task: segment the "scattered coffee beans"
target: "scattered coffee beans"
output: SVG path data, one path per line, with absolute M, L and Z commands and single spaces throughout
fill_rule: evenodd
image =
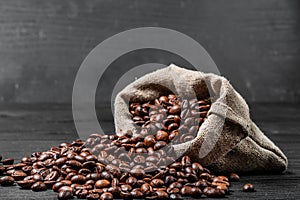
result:
M 80 199 L 95 199 L 108 200 L 116 198 L 127 199 L 137 198 L 152 199 L 181 199 L 185 197 L 224 197 L 229 193 L 230 181 L 239 181 L 239 176 L 233 173 L 228 176 L 217 176 L 212 174 L 209 169 L 203 167 L 200 163 L 194 162 L 187 156 L 176 159 L 173 147 L 169 143 L 182 143 L 193 139 L 202 123 L 206 120 L 206 116 L 210 106 L 210 100 L 181 100 L 172 94 L 167 96 L 163 96 L 152 102 L 140 103 L 131 103 L 129 108 L 133 121 L 141 128 L 136 132 L 126 131 L 123 136 L 93 134 L 84 142 L 80 140 L 76 140 L 70 143 L 63 143 L 44 152 L 36 152 L 22 158 L 20 163 L 14 164 L 14 160 L 10 158 L 2 160 L 0 168 L 0 175 L 4 175 L 0 180 L 1 186 L 11 186 L 15 182 L 23 189 L 30 189 L 37 192 L 50 189 L 58 193 L 57 198 L 62 200 L 71 199 L 75 196 Z M 244 191 L 254 191 L 253 185 L 249 184 L 243 187 Z

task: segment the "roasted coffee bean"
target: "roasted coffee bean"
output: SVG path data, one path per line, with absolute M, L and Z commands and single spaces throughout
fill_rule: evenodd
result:
M 65 191 L 71 191 L 69 192 L 73 193 L 73 188 L 69 186 L 63 186 L 59 188 L 58 192 Z
M 14 179 L 13 177 L 9 176 L 3 176 L 5 177 L 1 177 L 0 180 L 0 185 L 3 186 L 12 186 L 13 185 L 15 180 Z
M 73 195 L 71 191 L 65 190 L 61 191 L 60 191 L 57 196 L 58 199 L 60 200 L 64 200 L 73 199 Z
M 158 190 L 155 192 L 157 196 L 157 199 L 168 199 L 169 197 L 168 193 L 162 190 Z
M 42 175 L 38 174 L 34 174 L 33 176 L 33 180 L 38 181 L 43 181 L 44 179 Z
M 156 136 L 156 140 L 167 141 L 169 136 L 167 132 L 160 130 L 158 131 L 157 132 L 155 138 Z
M 51 173 L 47 175 L 44 180 L 47 181 L 53 181 L 57 180 L 57 179 L 59 176 L 59 172 L 55 171 L 51 171 L 53 172 L 49 172 Z
M 100 179 L 102 180 L 98 180 L 95 184 L 95 188 L 100 188 L 98 189 L 109 187 L 111 185 L 110 181 L 109 181 L 105 179 Z
M 145 174 L 145 171 L 143 169 L 135 168 L 131 170 L 130 173 L 131 175 L 137 178 L 143 178 Z
M 81 175 L 76 175 L 72 177 L 71 180 L 72 183 L 84 184 L 86 180 L 85 176 Z
M 13 165 L 14 163 L 14 159 L 12 158 L 5 158 L 7 159 L 3 159 L 2 162 L 3 165 Z
M 146 136 L 144 140 L 144 142 L 145 146 L 149 147 L 154 145 L 156 143 L 155 139 L 153 135 L 148 135 L 150 136 Z
M 112 200 L 113 199 L 113 195 L 109 192 L 104 192 L 102 195 L 101 193 L 100 200 Z
M 154 145 L 153 149 L 154 147 L 154 150 L 158 150 L 166 146 L 168 144 L 164 141 L 159 141 Z
M 133 189 L 132 188 L 131 186 L 127 184 L 124 184 L 120 186 L 121 190 L 121 191 L 125 192 L 129 192 Z
M 31 187 L 35 182 L 34 180 L 20 180 L 22 181 L 17 181 L 17 184 L 23 189 L 30 189 Z
M 19 181 L 17 180 L 22 180 L 28 175 L 21 170 L 17 170 L 15 171 L 10 175 L 15 179 L 13 180 Z
M 136 188 L 134 189 L 130 192 L 130 193 L 132 197 L 132 198 L 137 199 L 145 197 L 144 196 L 144 195 L 141 191 L 141 190 Z
M 137 179 L 134 177 L 130 177 L 126 180 L 126 184 L 128 184 L 134 187 L 134 185 L 135 187 L 137 183 Z
M 164 185 L 164 181 L 160 179 L 153 179 L 150 183 L 151 186 L 154 187 L 162 187 Z
M 191 161 L 189 157 L 187 156 L 183 156 L 181 160 L 181 163 L 183 167 L 187 167 L 191 166 Z
M 229 180 L 233 182 L 239 181 L 240 179 L 241 178 L 237 175 L 239 174 L 233 173 L 232 172 L 229 176 Z
M 208 197 L 212 197 L 217 198 L 226 196 L 225 195 L 225 191 L 218 189 L 210 187 L 206 187 L 203 191 L 204 194 Z
M 46 183 L 44 183 L 40 181 L 39 181 L 35 183 L 31 186 L 31 190 L 36 192 L 43 191 L 47 190 L 47 188 L 45 184 Z
M 244 185 L 242 189 L 243 192 L 254 192 L 255 191 L 254 186 L 250 183 L 248 183 Z

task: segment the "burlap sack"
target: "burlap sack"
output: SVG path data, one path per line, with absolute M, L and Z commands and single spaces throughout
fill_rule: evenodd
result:
M 184 69 L 173 65 L 156 71 L 146 75 L 135 81 L 122 90 L 117 96 L 115 100 L 115 113 L 114 117 L 116 132 L 119 136 L 127 130 L 132 130 L 136 129 L 128 109 L 128 102 L 145 102 L 170 93 L 174 93 L 182 97 L 191 97 L 195 96 L 199 98 L 211 97 L 213 100 L 207 119 L 201 126 L 194 140 L 182 144 L 174 145 L 175 152 L 179 156 L 183 154 L 189 155 L 193 161 L 197 161 L 209 168 L 219 172 L 233 172 L 278 173 L 286 170 L 288 161 L 286 157 L 276 145 L 266 137 L 250 118 L 248 106 L 243 98 L 239 95 L 225 78 L 214 74 L 206 73 Z

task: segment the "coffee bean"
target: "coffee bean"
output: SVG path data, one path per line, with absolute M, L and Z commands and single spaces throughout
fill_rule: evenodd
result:
M 98 180 L 95 184 L 95 188 L 100 188 L 98 189 L 109 187 L 111 183 L 109 183 L 111 182 L 105 179 L 100 179 L 102 180 Z
M 39 181 L 35 183 L 31 186 L 32 191 L 39 192 L 39 191 L 43 191 L 47 190 L 47 188 L 45 184 L 43 182 Z
M 51 173 L 47 175 L 44 180 L 47 181 L 53 181 L 57 180 L 58 176 L 59 178 L 59 173 L 56 171 L 51 171 L 53 172 L 49 172 Z
M 34 180 L 20 180 L 22 181 L 17 181 L 17 184 L 23 189 L 30 189 L 31 187 L 35 182 Z
M 71 180 L 72 183 L 84 184 L 86 180 L 85 176 L 81 175 L 76 175 L 72 177 Z
M 135 168 L 131 170 L 130 173 L 131 175 L 137 178 L 143 178 L 145 174 L 145 171 L 143 169 Z
M 15 180 L 14 179 L 13 177 L 9 176 L 3 176 L 5 177 L 1 177 L 0 180 L 0 185 L 3 186 L 12 186 L 13 185 Z
M 64 200 L 73 199 L 73 195 L 71 191 L 65 190 L 61 191 L 60 191 L 57 196 L 58 199 L 60 200 Z
M 145 146 L 149 147 L 154 145 L 156 143 L 155 139 L 153 135 L 148 135 L 150 136 L 146 136 L 144 140 L 144 142 Z
M 254 186 L 250 183 L 248 183 L 244 185 L 242 189 L 244 193 L 245 192 L 254 192 L 255 191 Z
M 217 198 L 224 197 L 225 195 L 225 191 L 218 189 L 210 187 L 206 187 L 203 191 L 204 194 L 208 197 L 212 197 Z
M 145 197 L 144 196 L 144 195 L 141 191 L 140 189 L 136 188 L 134 189 L 130 192 L 130 193 L 132 197 L 132 198 L 137 199 Z
M 155 151 L 160 149 L 166 146 L 168 144 L 164 141 L 159 141 L 153 146 L 155 147 L 153 147 Z
M 158 131 L 157 132 L 155 138 L 156 136 L 156 140 L 167 141 L 169 136 L 167 132 L 160 130 Z
M 5 158 L 7 159 L 3 159 L 2 162 L 3 165 L 13 165 L 14 163 L 14 159 L 12 158 Z
M 229 176 L 229 180 L 233 182 L 239 181 L 240 179 L 241 178 L 237 175 L 239 174 L 233 173 L 232 172 Z
M 183 156 L 181 160 L 181 163 L 183 167 L 186 167 L 191 166 L 191 161 L 189 157 L 187 156 Z
M 15 171 L 10 175 L 15 179 L 13 180 L 17 180 L 16 181 L 24 179 L 27 175 L 26 173 L 25 173 L 21 170 L 17 170 Z
M 113 199 L 113 195 L 109 192 L 104 192 L 102 195 L 101 193 L 100 200 L 112 200 Z
M 63 186 L 59 188 L 58 193 L 62 192 L 63 191 L 68 191 L 72 193 L 73 193 L 73 188 L 69 186 Z
M 151 186 L 154 187 L 162 187 L 164 185 L 164 181 L 160 179 L 153 179 L 150 183 Z
M 157 199 L 168 199 L 169 197 L 168 193 L 164 191 L 160 190 L 158 190 L 155 192 L 157 196 Z

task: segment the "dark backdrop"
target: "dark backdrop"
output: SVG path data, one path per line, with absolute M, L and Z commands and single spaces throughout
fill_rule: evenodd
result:
M 169 0 L 96 0 L 49 0 L 45 1 L 35 0 L 0 0 L 0 102 L 19 102 L 24 103 L 49 102 L 70 103 L 73 83 L 78 69 L 85 56 L 99 43 L 112 35 L 128 29 L 145 26 L 158 26 L 177 30 L 192 37 L 205 47 L 216 63 L 222 75 L 226 76 L 248 102 L 300 102 L 300 82 L 299 78 L 300 66 L 300 1 L 294 0 L 285 1 L 279 0 L 248 1 L 234 0 L 203 1 L 195 0 L 181 0 L 177 1 Z M 117 62 L 110 73 L 118 73 L 118 68 L 125 64 L 129 65 L 134 60 L 141 62 L 153 61 L 145 53 L 140 56 L 132 55 Z M 163 62 L 174 61 L 181 62 L 175 57 L 154 52 L 154 60 Z M 109 85 L 111 74 L 100 81 L 103 91 Z

